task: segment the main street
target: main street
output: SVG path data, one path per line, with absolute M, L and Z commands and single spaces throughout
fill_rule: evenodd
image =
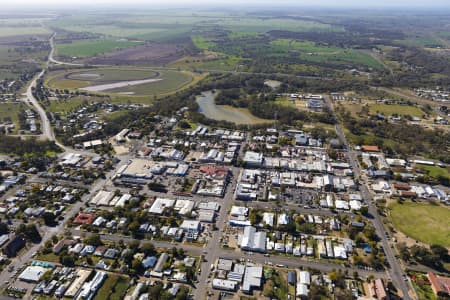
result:
M 336 132 L 339 138 L 347 150 L 347 157 L 352 167 L 355 176 L 360 182 L 360 191 L 364 200 L 368 205 L 369 214 L 374 217 L 371 219 L 382 245 L 389 267 L 388 269 L 390 277 L 395 287 L 400 290 L 402 299 L 412 299 L 414 296 L 413 288 L 404 280 L 403 275 L 404 273 L 385 234 L 386 230 L 375 206 L 373 198 L 367 187 L 367 182 L 361 171 L 357 157 L 357 153 L 351 148 L 339 123 L 335 125 Z M 329 106 L 334 113 L 333 103 L 329 96 L 325 97 L 328 106 Z

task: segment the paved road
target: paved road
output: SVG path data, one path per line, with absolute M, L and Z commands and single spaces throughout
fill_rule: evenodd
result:
M 400 290 L 401 296 L 404 299 L 411 299 L 411 295 L 414 295 L 413 288 L 403 279 L 402 275 L 405 274 L 399 262 L 395 256 L 395 254 L 385 235 L 386 230 L 375 206 L 372 195 L 369 191 L 365 182 L 367 182 L 360 169 L 356 154 L 350 146 L 340 125 L 336 123 L 335 127 L 337 135 L 346 148 L 348 159 L 354 172 L 355 178 L 361 179 L 360 191 L 364 200 L 368 205 L 369 212 L 373 217 L 372 222 L 381 241 L 382 246 L 384 250 L 387 261 L 389 264 L 389 271 L 390 277 L 395 287 Z M 333 104 L 329 96 L 325 97 L 325 98 L 329 107 L 334 111 Z
M 329 272 L 336 270 L 348 271 L 351 274 L 355 270 L 360 276 L 365 277 L 372 275 L 378 278 L 389 278 L 388 272 L 378 271 L 371 271 L 354 267 L 344 267 L 338 264 L 323 261 L 311 260 L 298 257 L 288 257 L 275 255 L 268 257 L 258 253 L 247 253 L 239 250 L 225 249 L 219 247 L 219 244 L 212 244 L 216 248 L 213 255 L 216 259 L 221 258 L 236 260 L 244 259 L 246 261 L 251 261 L 256 263 L 265 264 L 270 261 L 274 266 L 279 265 L 283 265 L 290 268 L 309 268 L 319 270 L 323 272 Z M 102 240 L 118 242 L 122 240 L 123 242 L 128 243 L 132 241 L 138 241 L 142 243 L 150 242 L 158 248 L 164 248 L 169 249 L 173 247 L 182 248 L 187 254 L 196 255 L 202 255 L 208 248 L 181 243 L 174 243 L 162 241 L 137 239 L 127 236 L 122 236 L 114 234 L 99 234 Z M 202 287 L 201 282 L 205 282 L 205 284 L 209 273 L 210 264 L 214 261 L 209 261 L 204 264 L 207 268 L 206 277 L 205 281 L 199 280 L 200 282 L 197 286 L 201 296 L 205 291 Z M 83 231 L 75 229 L 70 229 L 70 232 L 75 236 L 91 236 L 93 233 Z
M 77 63 L 72 63 L 68 62 L 60 61 L 54 58 L 55 48 L 54 42 L 54 38 L 56 35 L 56 33 L 54 33 L 51 37 L 49 41 L 50 42 L 51 50 L 48 59 L 48 61 L 54 64 L 59 65 L 78 66 L 83 66 L 83 64 Z
M 208 287 L 207 283 L 208 279 L 207 279 L 210 274 L 210 265 L 214 263 L 219 257 L 220 245 L 220 240 L 225 228 L 228 213 L 231 208 L 233 202 L 234 194 L 234 184 L 237 178 L 239 170 L 238 168 L 232 167 L 232 175 L 231 181 L 228 185 L 226 193 L 223 199 L 219 214 L 216 220 L 216 224 L 217 230 L 213 231 L 212 235 L 203 251 L 204 257 L 204 261 L 201 266 L 201 273 L 198 279 L 199 282 L 196 287 L 194 291 L 194 299 L 204 299 Z M 242 144 L 241 147 L 245 147 Z

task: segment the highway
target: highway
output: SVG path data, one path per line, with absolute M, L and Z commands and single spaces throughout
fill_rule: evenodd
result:
M 395 256 L 394 251 L 389 243 L 385 234 L 386 230 L 374 204 L 372 195 L 369 191 L 366 183 L 367 181 L 360 169 L 357 157 L 357 153 L 351 148 L 339 123 L 335 125 L 336 132 L 340 140 L 345 146 L 347 150 L 348 161 L 350 162 L 356 179 L 357 177 L 360 181 L 360 191 L 364 200 L 368 205 L 369 212 L 373 217 L 372 222 L 379 238 L 381 239 L 381 244 L 384 250 L 387 262 L 389 263 L 389 275 L 395 287 L 400 290 L 400 295 L 404 300 L 415 298 L 414 294 L 414 290 L 403 278 L 403 274 L 405 274 L 400 264 Z M 325 98 L 329 107 L 331 108 L 333 112 L 335 111 L 330 97 L 326 96 Z

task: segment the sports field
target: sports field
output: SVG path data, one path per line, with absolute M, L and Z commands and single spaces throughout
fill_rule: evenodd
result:
M 444 206 L 418 203 L 408 202 L 402 203 L 404 204 L 393 203 L 389 206 L 391 219 L 395 228 L 410 237 L 428 244 L 438 244 L 446 247 L 450 247 L 450 209 Z
M 144 68 L 126 68 L 112 67 L 110 68 L 99 68 L 65 71 L 58 71 L 50 73 L 46 79 L 46 85 L 52 88 L 75 90 L 83 90 L 97 91 L 101 94 L 107 94 L 120 96 L 120 99 L 138 97 L 149 96 L 156 97 L 173 93 L 193 84 L 205 76 L 185 71 L 163 70 Z M 98 89 L 95 87 L 103 87 L 106 85 L 111 87 Z

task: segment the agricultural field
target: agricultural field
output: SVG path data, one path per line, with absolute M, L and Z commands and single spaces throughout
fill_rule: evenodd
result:
M 50 73 L 46 80 L 46 85 L 54 89 L 86 90 L 103 94 L 119 95 L 122 99 L 126 98 L 130 99 L 134 97 L 147 96 L 156 97 L 173 93 L 197 82 L 205 76 L 185 71 L 161 70 L 138 68 L 100 68 L 98 69 L 87 69 L 75 71 L 57 72 Z
M 371 68 L 382 68 L 382 65 L 378 61 L 368 54 L 363 52 L 352 49 L 339 48 L 335 47 L 321 46 L 313 42 L 307 41 L 302 42 L 288 39 L 277 39 L 269 43 L 276 54 L 281 55 L 286 55 L 290 52 L 298 52 L 301 58 L 302 59 L 311 62 L 337 64 L 351 64 L 364 65 Z
M 77 57 L 81 58 L 94 56 L 105 53 L 110 52 L 121 49 L 133 47 L 143 43 L 139 41 L 134 41 L 111 39 L 94 39 L 92 40 L 85 40 L 75 41 L 71 43 L 56 44 L 56 53 L 58 56 L 69 57 Z
M 184 55 L 187 50 L 185 48 L 182 44 L 156 43 L 148 43 L 144 45 L 137 45 L 137 46 L 103 54 L 87 60 L 88 63 L 106 65 L 125 65 L 148 66 L 163 66 L 180 58 Z
M 372 104 L 370 105 L 369 106 L 369 110 L 370 114 L 374 114 L 379 113 L 383 114 L 387 116 L 395 114 L 400 115 L 410 115 L 410 116 L 422 118 L 425 113 L 418 107 L 417 106 L 403 105 L 398 105 L 394 104 L 390 105 L 386 104 Z
M 344 29 L 340 27 L 313 21 L 283 18 L 262 18 L 245 16 L 247 17 L 229 17 L 212 21 L 211 24 L 215 24 L 233 31 L 256 32 L 266 32 L 272 30 L 285 30 L 302 32 L 313 31 L 340 32 Z
M 441 41 L 431 36 L 414 36 L 403 40 L 398 40 L 397 42 L 404 45 L 411 46 L 427 48 L 433 48 L 442 47 L 444 46 Z
M 392 203 L 389 207 L 391 220 L 395 228 L 410 237 L 428 244 L 437 244 L 446 247 L 450 247 L 450 231 L 447 230 L 450 228 L 450 210 L 446 207 L 439 205 L 426 204 L 422 203 L 405 202 L 404 204 Z
M 192 36 L 191 39 L 194 44 L 198 49 L 207 50 L 214 47 L 215 45 L 215 43 L 211 41 L 210 41 L 205 38 L 201 36 Z

